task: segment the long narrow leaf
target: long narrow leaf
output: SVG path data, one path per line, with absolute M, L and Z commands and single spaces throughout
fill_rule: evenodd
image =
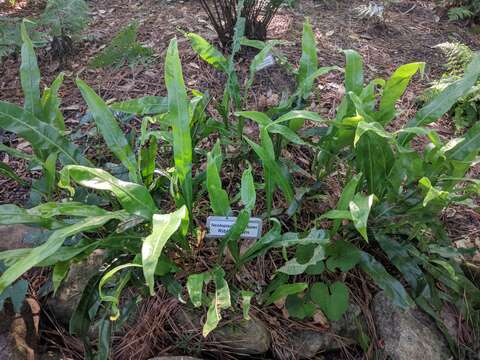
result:
M 212 153 L 208 153 L 207 162 L 207 177 L 206 181 L 207 189 L 209 195 L 210 203 L 212 209 L 215 215 L 222 216 L 228 216 L 231 211 L 229 198 L 227 193 L 222 187 L 221 179 L 219 174 L 219 170 L 217 169 L 216 160 L 213 156 Z
M 21 258 L 12 266 L 7 269 L 0 277 L 0 294 L 10 285 L 24 273 L 57 251 L 62 245 L 66 238 L 82 232 L 93 230 L 99 228 L 109 221 L 115 219 L 120 219 L 124 217 L 121 213 L 117 212 L 103 216 L 88 218 L 75 224 L 56 230 L 51 234 L 46 242 L 40 246 L 32 249 L 26 256 Z
M 451 84 L 431 101 L 416 113 L 416 117 L 408 122 L 407 127 L 416 127 L 428 124 L 434 122 L 450 110 L 452 106 L 474 86 L 478 79 L 480 74 L 480 53 L 474 53 L 472 60 L 466 69 L 463 78 L 458 80 Z M 414 135 L 410 134 L 402 134 L 398 142 L 404 145 L 412 139 Z
M 63 115 L 60 109 L 60 99 L 58 93 L 61 85 L 62 85 L 64 77 L 64 73 L 62 71 L 55 79 L 52 84 L 50 88 L 46 88 L 43 93 L 41 99 L 42 115 L 42 119 L 47 122 L 60 131 L 63 132 L 65 128 Z
M 37 60 L 32 41 L 30 40 L 24 21 L 21 25 L 21 37 L 23 42 L 21 52 L 20 79 L 24 96 L 24 109 L 36 116 L 41 116 L 40 95 L 40 72 L 38 66 Z
M 310 94 L 314 79 L 310 76 L 317 70 L 318 65 L 318 61 L 315 37 L 311 24 L 306 20 L 303 25 L 302 44 L 302 51 L 299 68 L 297 76 L 297 80 L 302 98 L 306 99 Z
M 14 133 L 23 138 L 31 143 L 35 153 L 42 152 L 50 153 L 57 152 L 60 154 L 60 158 L 63 164 L 74 164 L 89 165 L 90 163 L 81 153 L 79 149 L 69 141 L 56 129 L 49 124 L 42 122 L 31 113 L 22 109 L 16 105 L 0 101 L 0 127 L 6 130 Z
M 134 154 L 128 142 L 110 110 L 103 100 L 83 81 L 80 79 L 76 79 L 76 83 L 80 90 L 84 99 L 87 103 L 90 111 L 92 112 L 96 125 L 110 150 L 111 150 L 128 170 L 131 181 L 138 183 L 141 183 L 141 177 L 138 173 L 136 159 Z
M 190 109 L 187 97 L 178 50 L 176 37 L 170 41 L 165 61 L 165 82 L 168 94 L 169 114 L 169 118 L 173 134 L 173 147 L 175 167 L 179 178 L 185 203 L 190 214 L 192 210 L 193 195 L 192 190 L 192 143 L 190 133 Z

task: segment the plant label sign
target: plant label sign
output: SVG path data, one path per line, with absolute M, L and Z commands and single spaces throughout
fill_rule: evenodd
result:
M 271 53 L 269 53 L 262 62 L 258 66 L 257 64 L 256 70 L 259 71 L 272 66 L 275 65 L 275 60 Z
M 215 238 L 223 238 L 238 219 L 235 217 L 209 216 L 207 219 L 207 228 L 209 231 L 206 237 Z M 250 218 L 249 222 L 244 232 L 241 234 L 241 238 L 248 239 L 253 239 L 260 238 L 262 231 L 262 220 L 258 218 Z

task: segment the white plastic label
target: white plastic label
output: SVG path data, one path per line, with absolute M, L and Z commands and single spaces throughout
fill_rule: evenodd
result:
M 272 66 L 275 65 L 275 60 L 271 53 L 265 57 L 265 58 L 262 63 L 259 64 L 256 68 L 257 72 L 261 70 Z
M 219 238 L 224 237 L 236 221 L 237 217 L 208 216 L 207 221 L 207 227 L 208 231 L 207 237 L 215 238 Z M 245 230 L 241 235 L 241 238 L 248 239 L 253 239 L 260 238 L 262 233 L 262 220 L 258 218 L 250 218 L 247 226 Z

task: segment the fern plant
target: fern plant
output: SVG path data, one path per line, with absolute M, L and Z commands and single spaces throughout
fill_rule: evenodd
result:
M 90 63 L 90 66 L 96 68 L 107 67 L 111 66 L 117 68 L 127 64 L 132 67 L 136 66 L 140 63 L 148 63 L 151 59 L 153 52 L 152 48 L 145 47 L 137 41 L 137 35 L 139 26 L 138 22 L 133 22 L 121 30 L 119 32 L 112 40 L 110 44 L 100 53 L 94 57 Z
M 358 6 L 353 9 L 355 14 L 360 18 L 366 20 L 381 24 L 385 23 L 386 19 L 386 15 L 388 7 L 397 0 L 385 0 L 378 2 L 370 1 L 368 5 L 364 4 Z
M 443 5 L 450 9 L 448 11 L 448 16 L 450 21 L 470 20 L 478 20 L 480 13 L 480 0 L 444 0 Z
M 21 33 L 20 27 L 21 27 L 21 18 L 5 17 L 0 17 L 0 60 L 4 57 L 18 50 L 22 44 Z M 46 34 L 36 30 L 36 23 L 29 21 L 25 21 L 26 30 L 35 46 L 40 46 L 46 44 Z
M 41 22 L 50 29 L 50 34 L 54 37 L 62 37 L 66 36 L 70 37 L 74 36 L 83 30 L 88 23 L 88 6 L 84 0 L 48 0 L 46 7 L 41 17 Z
M 473 58 L 474 52 L 466 45 L 456 42 L 447 42 L 435 46 L 441 50 L 447 60 L 445 66 L 445 72 L 440 79 L 432 83 L 431 87 L 427 90 L 423 97 L 423 100 L 429 100 L 453 83 L 459 80 L 464 74 L 466 66 L 470 63 Z M 459 130 L 471 126 L 478 120 L 480 113 L 480 81 L 469 90 L 466 95 L 460 98 L 452 108 L 451 112 L 456 129 Z

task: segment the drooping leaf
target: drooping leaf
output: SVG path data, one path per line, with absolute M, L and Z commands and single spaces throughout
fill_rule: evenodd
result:
M 0 293 L 1 293 L 24 273 L 54 253 L 60 248 L 67 237 L 72 236 L 81 232 L 90 231 L 99 228 L 109 221 L 116 219 L 120 219 L 124 217 L 123 213 L 119 212 L 115 212 L 107 215 L 89 218 L 78 222 L 78 223 L 53 231 L 45 243 L 32 249 L 26 256 L 20 259 L 13 265 L 8 268 L 0 277 Z
M 34 151 L 37 155 L 44 153 L 58 152 L 61 160 L 63 164 L 74 164 L 89 165 L 90 163 L 81 153 L 77 147 L 69 141 L 56 129 L 49 124 L 42 122 L 31 113 L 24 110 L 16 105 L 0 101 L 0 127 L 8 131 L 12 132 L 30 142 Z
M 447 156 L 451 159 L 462 161 L 472 161 L 480 152 L 480 122 L 477 121 L 462 137 L 462 140 L 453 147 L 453 148 L 446 152 L 446 156 Z
M 408 122 L 407 127 L 416 127 L 428 124 L 438 119 L 451 109 L 452 106 L 474 86 L 477 81 L 480 74 L 480 53 L 475 53 L 472 60 L 465 70 L 463 77 L 451 84 L 434 98 L 430 102 L 417 112 L 415 118 Z M 410 134 L 404 134 L 399 139 L 399 143 L 404 145 L 410 141 L 414 137 Z
M 310 266 L 314 266 L 320 261 L 325 259 L 325 250 L 324 245 L 317 245 L 314 249 L 313 253 L 308 261 L 301 263 L 298 258 L 294 258 L 286 262 L 283 266 L 278 269 L 278 272 L 284 273 L 288 275 L 299 275 L 304 273 Z
M 271 52 L 273 47 L 273 43 L 267 43 L 267 45 L 257 54 L 255 56 L 252 60 L 250 64 L 249 71 L 249 76 L 246 84 L 244 89 L 244 93 L 245 99 L 248 95 L 248 91 L 252 85 L 254 80 L 255 75 L 258 70 L 260 65 L 264 62 L 267 57 Z
M 230 292 L 228 284 L 224 278 L 225 274 L 224 270 L 220 267 L 216 267 L 212 272 L 212 276 L 215 287 L 215 293 L 208 310 L 207 314 L 207 318 L 202 331 L 203 336 L 205 337 L 213 330 L 217 327 L 219 322 L 221 318 L 220 310 L 229 308 L 231 305 Z
M 192 33 L 187 33 L 186 35 L 190 42 L 194 51 L 200 56 L 200 58 L 218 70 L 220 70 L 226 73 L 228 69 L 228 61 L 219 50 L 218 50 L 206 40 L 198 34 Z
M 117 198 L 123 208 L 132 214 L 138 215 L 146 219 L 150 220 L 157 209 L 151 195 L 145 187 L 141 185 L 120 180 L 114 177 L 107 172 L 101 169 L 91 168 L 83 166 L 69 165 L 61 169 L 60 176 L 59 186 L 69 190 L 72 196 L 75 192 L 71 184 L 72 180 L 82 186 L 98 190 L 104 190 L 112 192 Z
M 187 215 L 185 205 L 181 209 L 169 214 L 154 214 L 152 221 L 152 233 L 144 239 L 142 246 L 142 258 L 143 272 L 152 297 L 154 294 L 154 276 L 158 260 L 161 254 L 163 248 L 168 240 L 179 227 L 183 218 Z
M 118 319 L 120 315 L 120 311 L 119 306 L 121 293 L 124 288 L 130 280 L 132 274 L 130 270 L 120 275 L 117 281 L 113 281 L 116 274 L 125 269 L 134 267 L 137 268 L 143 266 L 137 263 L 136 263 L 138 256 L 137 256 L 132 263 L 126 263 L 116 266 L 104 273 L 99 282 L 98 289 L 99 301 L 109 303 L 111 310 L 110 320 L 114 321 Z M 107 283 L 115 284 L 115 289 L 113 292 L 105 293 L 103 290 Z
M 138 168 L 135 156 L 128 142 L 109 108 L 101 98 L 83 81 L 77 78 L 76 83 L 80 90 L 84 99 L 88 105 L 90 111 L 91 111 L 97 127 L 107 145 L 110 149 L 122 163 L 129 172 L 130 180 L 137 183 L 141 183 L 141 177 L 138 173 L 137 168 Z
M 369 132 L 371 132 L 375 134 L 380 137 L 387 139 L 392 139 L 392 135 L 387 132 L 380 123 L 376 122 L 367 122 L 362 120 L 358 124 L 356 128 L 354 141 L 353 145 L 355 147 L 363 135 Z
M 168 112 L 168 97 L 150 96 L 146 96 L 140 98 L 127 100 L 120 102 L 116 102 L 110 105 L 110 108 L 117 111 L 129 114 L 141 115 L 151 115 L 162 114 Z

